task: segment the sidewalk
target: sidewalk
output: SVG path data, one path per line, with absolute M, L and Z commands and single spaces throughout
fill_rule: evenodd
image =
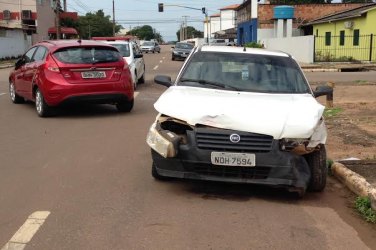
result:
M 371 63 L 365 62 L 367 63 L 314 63 L 310 64 L 306 63 L 299 63 L 301 67 L 304 72 L 344 72 L 361 71 L 376 70 L 376 63 Z

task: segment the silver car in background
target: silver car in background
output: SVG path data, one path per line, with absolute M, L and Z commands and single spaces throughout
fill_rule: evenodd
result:
M 148 53 L 150 52 L 154 53 L 156 52 L 160 53 L 161 49 L 159 45 L 156 41 L 146 41 L 142 43 L 140 49 L 141 47 L 142 52 Z

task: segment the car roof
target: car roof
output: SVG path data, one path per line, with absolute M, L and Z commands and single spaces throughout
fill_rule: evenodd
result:
M 204 45 L 201 47 L 201 51 L 208 52 L 219 52 L 238 53 L 244 53 L 251 54 L 266 55 L 277 56 L 286 57 L 290 57 L 290 55 L 284 52 L 278 51 L 274 51 L 265 49 L 253 48 L 238 47 L 228 46 L 220 46 Z
M 36 44 L 34 45 L 44 45 L 50 49 L 52 51 L 58 50 L 58 49 L 66 47 L 86 46 L 103 46 L 113 48 L 111 45 L 106 44 L 102 42 L 90 40 L 81 40 L 77 39 L 79 40 L 48 40 L 39 42 Z
M 129 44 L 133 42 L 125 41 L 116 40 L 114 41 L 102 41 L 103 43 L 110 44 Z

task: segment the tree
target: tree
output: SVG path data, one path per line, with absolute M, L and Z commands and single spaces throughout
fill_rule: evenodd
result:
M 164 41 L 163 40 L 161 35 L 157 32 L 150 26 L 148 25 L 143 25 L 145 26 L 137 27 L 136 27 L 127 33 L 127 35 L 131 35 L 136 36 L 140 39 L 143 40 L 149 40 L 154 39 L 160 42 Z
M 190 38 L 202 38 L 204 37 L 204 33 L 201 31 L 196 30 L 195 28 L 191 26 L 187 26 L 186 29 L 187 39 Z M 180 42 L 180 33 L 181 29 L 179 29 L 176 33 L 178 39 Z M 183 30 L 184 32 L 184 29 Z
M 97 12 L 93 13 L 88 13 L 84 16 L 80 16 L 78 22 L 78 30 L 80 34 L 81 38 L 87 39 L 96 36 L 112 36 L 113 34 L 113 24 L 111 20 L 109 15 L 105 16 L 103 10 L 98 10 Z M 115 25 L 115 32 L 118 32 L 122 27 L 121 25 Z
M 62 27 L 66 27 L 75 28 L 77 30 L 79 29 L 79 25 L 78 21 L 74 20 L 70 18 L 61 18 L 60 23 L 60 24 Z

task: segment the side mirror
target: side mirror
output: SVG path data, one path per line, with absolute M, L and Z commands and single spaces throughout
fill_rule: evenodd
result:
M 134 58 L 143 58 L 143 54 L 141 53 L 140 54 L 136 54 L 135 53 Z
M 19 59 L 18 59 L 15 64 L 15 69 L 17 69 L 21 67 L 21 66 L 25 64 L 24 58 L 23 57 Z
M 314 93 L 313 91 L 315 97 L 324 96 L 322 95 L 332 96 L 333 94 L 333 88 L 328 86 L 319 86 L 315 89 Z
M 168 87 L 172 86 L 171 77 L 169 76 L 161 75 L 157 75 L 156 77 L 155 75 L 154 81 L 155 83 Z

